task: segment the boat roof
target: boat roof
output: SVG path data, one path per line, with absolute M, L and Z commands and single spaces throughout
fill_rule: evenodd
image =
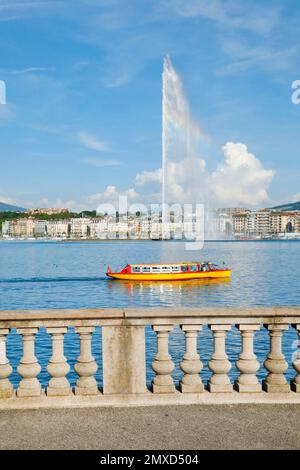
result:
M 200 260 L 199 262 L 194 261 L 192 262 L 187 262 L 169 263 L 158 263 L 136 264 L 138 263 L 133 264 L 129 263 L 129 266 L 174 266 L 191 265 L 196 265 L 201 264 Z

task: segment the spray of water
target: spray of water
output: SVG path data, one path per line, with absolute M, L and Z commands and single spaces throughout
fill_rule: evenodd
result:
M 162 82 L 162 167 L 163 171 L 162 184 L 162 198 L 163 206 L 175 204 L 205 204 L 205 222 L 206 238 L 214 238 L 214 231 L 211 216 L 212 204 L 210 200 L 210 194 L 205 175 L 205 162 L 200 156 L 200 144 L 206 137 L 200 126 L 192 116 L 188 101 L 185 95 L 182 81 L 173 66 L 169 56 L 164 59 Z

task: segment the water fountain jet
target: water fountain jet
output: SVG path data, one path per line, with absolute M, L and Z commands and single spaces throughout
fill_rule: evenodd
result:
M 176 204 L 204 204 L 205 214 L 206 238 L 215 238 L 214 233 L 213 220 L 211 214 L 212 206 L 210 193 L 205 172 L 205 162 L 200 156 L 200 143 L 207 138 L 199 125 L 193 117 L 186 97 L 181 79 L 172 64 L 170 57 L 166 56 L 164 60 L 162 79 L 162 199 L 163 208 L 162 215 L 163 222 L 167 222 L 169 217 L 167 207 Z

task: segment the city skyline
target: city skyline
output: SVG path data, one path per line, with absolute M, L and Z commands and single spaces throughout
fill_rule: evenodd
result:
M 19 238 L 24 239 L 88 239 L 92 240 L 105 239 L 111 240 L 132 238 L 145 240 L 146 239 L 164 240 L 171 239 L 199 240 L 198 220 L 196 214 L 184 211 L 180 213 L 174 211 L 164 215 L 160 212 L 149 211 L 146 207 L 144 212 L 107 213 L 97 214 L 96 211 L 91 212 L 71 213 L 66 209 L 59 208 L 27 210 L 26 212 L 17 214 L 7 213 L 7 219 L 4 213 L 0 214 L 0 235 L 5 239 Z M 214 210 L 210 218 L 210 230 L 201 232 L 203 239 L 208 240 L 231 240 L 238 239 L 242 240 L 265 239 L 300 239 L 300 211 L 297 204 L 294 208 L 287 207 L 268 209 L 261 209 L 256 211 L 240 208 L 221 208 Z
M 7 103 L 0 106 L 1 170 L 5 176 L 0 182 L 0 201 L 28 207 L 61 206 L 76 210 L 94 208 L 100 203 L 117 201 L 119 194 L 127 195 L 129 202 L 159 202 L 161 173 L 161 78 L 163 57 L 168 53 L 181 76 L 192 111 L 205 136 L 199 157 L 204 160 L 213 187 L 219 189 L 218 200 L 225 206 L 265 207 L 300 199 L 298 182 L 299 162 L 297 151 L 300 145 L 298 126 L 300 107 L 291 103 L 292 83 L 298 78 L 299 56 L 297 49 L 297 7 L 294 1 L 283 3 L 274 0 L 272 10 L 267 2 L 251 2 L 251 10 L 247 11 L 246 2 L 206 1 L 184 2 L 180 0 L 150 2 L 147 14 L 140 2 L 112 1 L 78 1 L 71 12 L 65 1 L 12 2 L 0 1 L 0 17 L 2 34 L 0 78 L 6 82 Z M 21 39 L 22 49 L 15 50 Z

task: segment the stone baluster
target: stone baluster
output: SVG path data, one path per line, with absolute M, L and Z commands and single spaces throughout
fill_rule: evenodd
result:
M 203 392 L 204 388 L 201 380 L 198 374 L 201 372 L 203 365 L 197 352 L 197 336 L 198 332 L 202 330 L 202 325 L 182 325 L 181 328 L 185 334 L 186 344 L 186 350 L 184 355 L 183 360 L 180 365 L 181 369 L 184 373 L 184 375 L 180 383 L 180 388 L 183 393 L 196 393 Z
M 157 353 L 154 361 L 152 364 L 152 368 L 156 374 L 153 380 L 152 384 L 152 388 L 154 393 L 175 393 L 175 386 L 171 374 L 174 369 L 174 364 L 168 351 L 168 345 L 169 333 L 173 330 L 173 325 L 154 325 L 153 329 L 157 334 Z
M 260 325 L 242 325 L 237 325 L 237 327 L 241 333 L 242 337 L 242 351 L 236 364 L 237 368 L 240 372 L 240 375 L 235 383 L 235 389 L 239 392 L 261 392 L 261 386 L 257 378 L 256 374 L 259 369 L 260 365 L 256 358 L 254 351 L 253 345 L 254 339 L 254 335 L 255 331 L 259 330 Z
M 283 331 L 287 329 L 289 325 L 281 324 L 271 324 L 264 326 L 269 330 L 270 340 L 270 351 L 264 364 L 265 367 L 269 373 L 265 380 L 263 382 L 263 388 L 266 392 L 275 393 L 285 393 L 290 391 L 290 387 L 283 373 L 288 369 L 288 364 L 285 359 L 282 353 L 282 337 Z
M 295 359 L 293 363 L 293 366 L 297 373 L 291 384 L 292 390 L 295 392 L 300 393 L 300 348 L 298 348 L 298 351 L 296 355 Z M 298 334 L 298 339 L 299 337 L 298 343 L 300 346 L 300 324 L 296 324 L 298 325 L 293 325 L 296 330 L 297 330 Z
M 9 332 L 9 329 L 0 328 L 0 333 L 0 398 L 10 398 L 13 394 L 13 387 L 11 383 L 8 378 L 12 372 L 12 368 L 6 355 L 6 337 Z
M 97 395 L 99 392 L 97 382 L 94 376 L 98 368 L 93 356 L 92 355 L 92 347 L 91 343 L 92 339 L 92 334 L 96 328 L 92 327 L 77 327 L 75 331 L 79 334 L 80 340 L 80 354 L 78 358 L 74 368 L 79 377 L 76 383 L 75 392 L 76 395 Z
M 23 347 L 23 355 L 17 370 L 22 379 L 17 390 L 17 396 L 22 397 L 31 397 L 40 396 L 41 392 L 41 385 L 37 377 L 41 370 L 41 368 L 35 355 L 35 336 L 38 332 L 38 328 L 18 328 L 17 332 L 22 335 Z
M 213 373 L 208 383 L 208 390 L 211 392 L 232 392 L 233 387 L 227 374 L 231 368 L 231 364 L 226 353 L 225 349 L 225 345 L 226 333 L 231 329 L 231 325 L 210 325 L 209 327 L 213 333 L 214 341 L 214 350 L 210 361 L 209 362 L 209 368 Z
M 70 367 L 64 355 L 64 334 L 67 333 L 67 327 L 47 327 L 47 333 L 51 334 L 52 338 L 52 356 L 47 367 L 47 371 L 52 377 L 50 380 L 46 391 L 48 396 L 66 396 L 70 394 L 71 390 L 69 382 L 66 377 L 66 376 L 70 370 Z

